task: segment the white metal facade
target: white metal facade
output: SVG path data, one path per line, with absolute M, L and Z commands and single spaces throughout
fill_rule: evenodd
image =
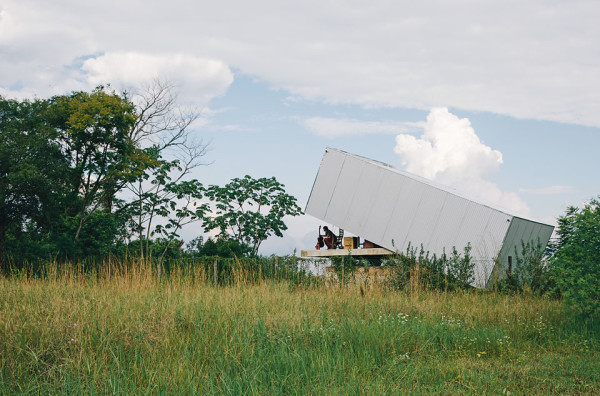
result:
M 445 187 L 435 185 L 429 181 L 379 162 L 331 148 L 326 148 L 305 212 L 310 215 L 362 237 L 392 251 L 405 251 L 409 243 L 413 246 L 423 245 L 425 250 L 438 255 L 455 247 L 461 252 L 469 242 L 472 247 L 471 253 L 475 262 L 475 287 L 485 287 L 494 269 L 494 259 L 499 258 L 501 262 L 507 264 L 509 256 L 514 256 L 514 248 L 520 251 L 521 241 L 547 243 L 553 231 L 552 226 L 517 217 L 486 205 L 474 202 Z

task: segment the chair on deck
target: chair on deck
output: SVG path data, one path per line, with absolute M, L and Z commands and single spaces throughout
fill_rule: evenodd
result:
M 344 235 L 344 230 L 340 228 L 339 231 L 338 235 L 336 238 L 335 245 L 334 243 L 334 248 L 338 248 L 342 249 L 344 245 L 343 241 Z

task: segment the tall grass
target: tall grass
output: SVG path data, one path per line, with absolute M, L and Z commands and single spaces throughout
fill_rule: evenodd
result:
M 75 266 L 46 266 L 35 274 L 25 269 L 0 278 L 0 393 L 74 393 L 263 394 L 397 394 L 409 392 L 467 393 L 596 393 L 600 391 L 600 327 L 593 323 L 575 322 L 564 314 L 560 302 L 532 296 L 513 296 L 461 291 L 453 293 L 433 292 L 405 293 L 388 290 L 377 283 L 328 288 L 309 278 L 251 276 L 241 263 L 236 273 L 216 286 L 208 264 L 171 267 L 160 279 L 154 269 L 134 263 L 114 263 L 95 270 L 82 270 Z

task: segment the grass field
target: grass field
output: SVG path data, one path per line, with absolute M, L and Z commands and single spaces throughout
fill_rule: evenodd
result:
M 510 296 L 482 293 L 405 293 L 388 291 L 381 287 L 306 287 L 282 281 L 266 281 L 253 284 L 240 281 L 229 286 L 215 287 L 201 274 L 172 275 L 159 281 L 151 272 L 141 270 L 89 276 L 67 271 L 40 279 L 24 276 L 0 279 L 0 394 L 26 393 L 80 394 L 85 393 L 135 394 L 402 394 L 406 393 L 545 394 L 600 394 L 600 327 L 593 323 L 571 319 L 563 312 L 560 302 L 528 296 Z

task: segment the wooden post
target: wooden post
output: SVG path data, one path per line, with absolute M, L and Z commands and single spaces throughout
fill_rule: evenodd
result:
M 276 279 L 277 275 L 278 259 L 277 255 L 276 257 L 275 255 L 274 268 L 274 276 Z
M 218 277 L 217 273 L 218 269 L 217 263 L 218 265 L 218 259 L 216 259 L 214 260 L 213 271 L 213 277 L 214 285 L 216 286 L 218 281 Z

